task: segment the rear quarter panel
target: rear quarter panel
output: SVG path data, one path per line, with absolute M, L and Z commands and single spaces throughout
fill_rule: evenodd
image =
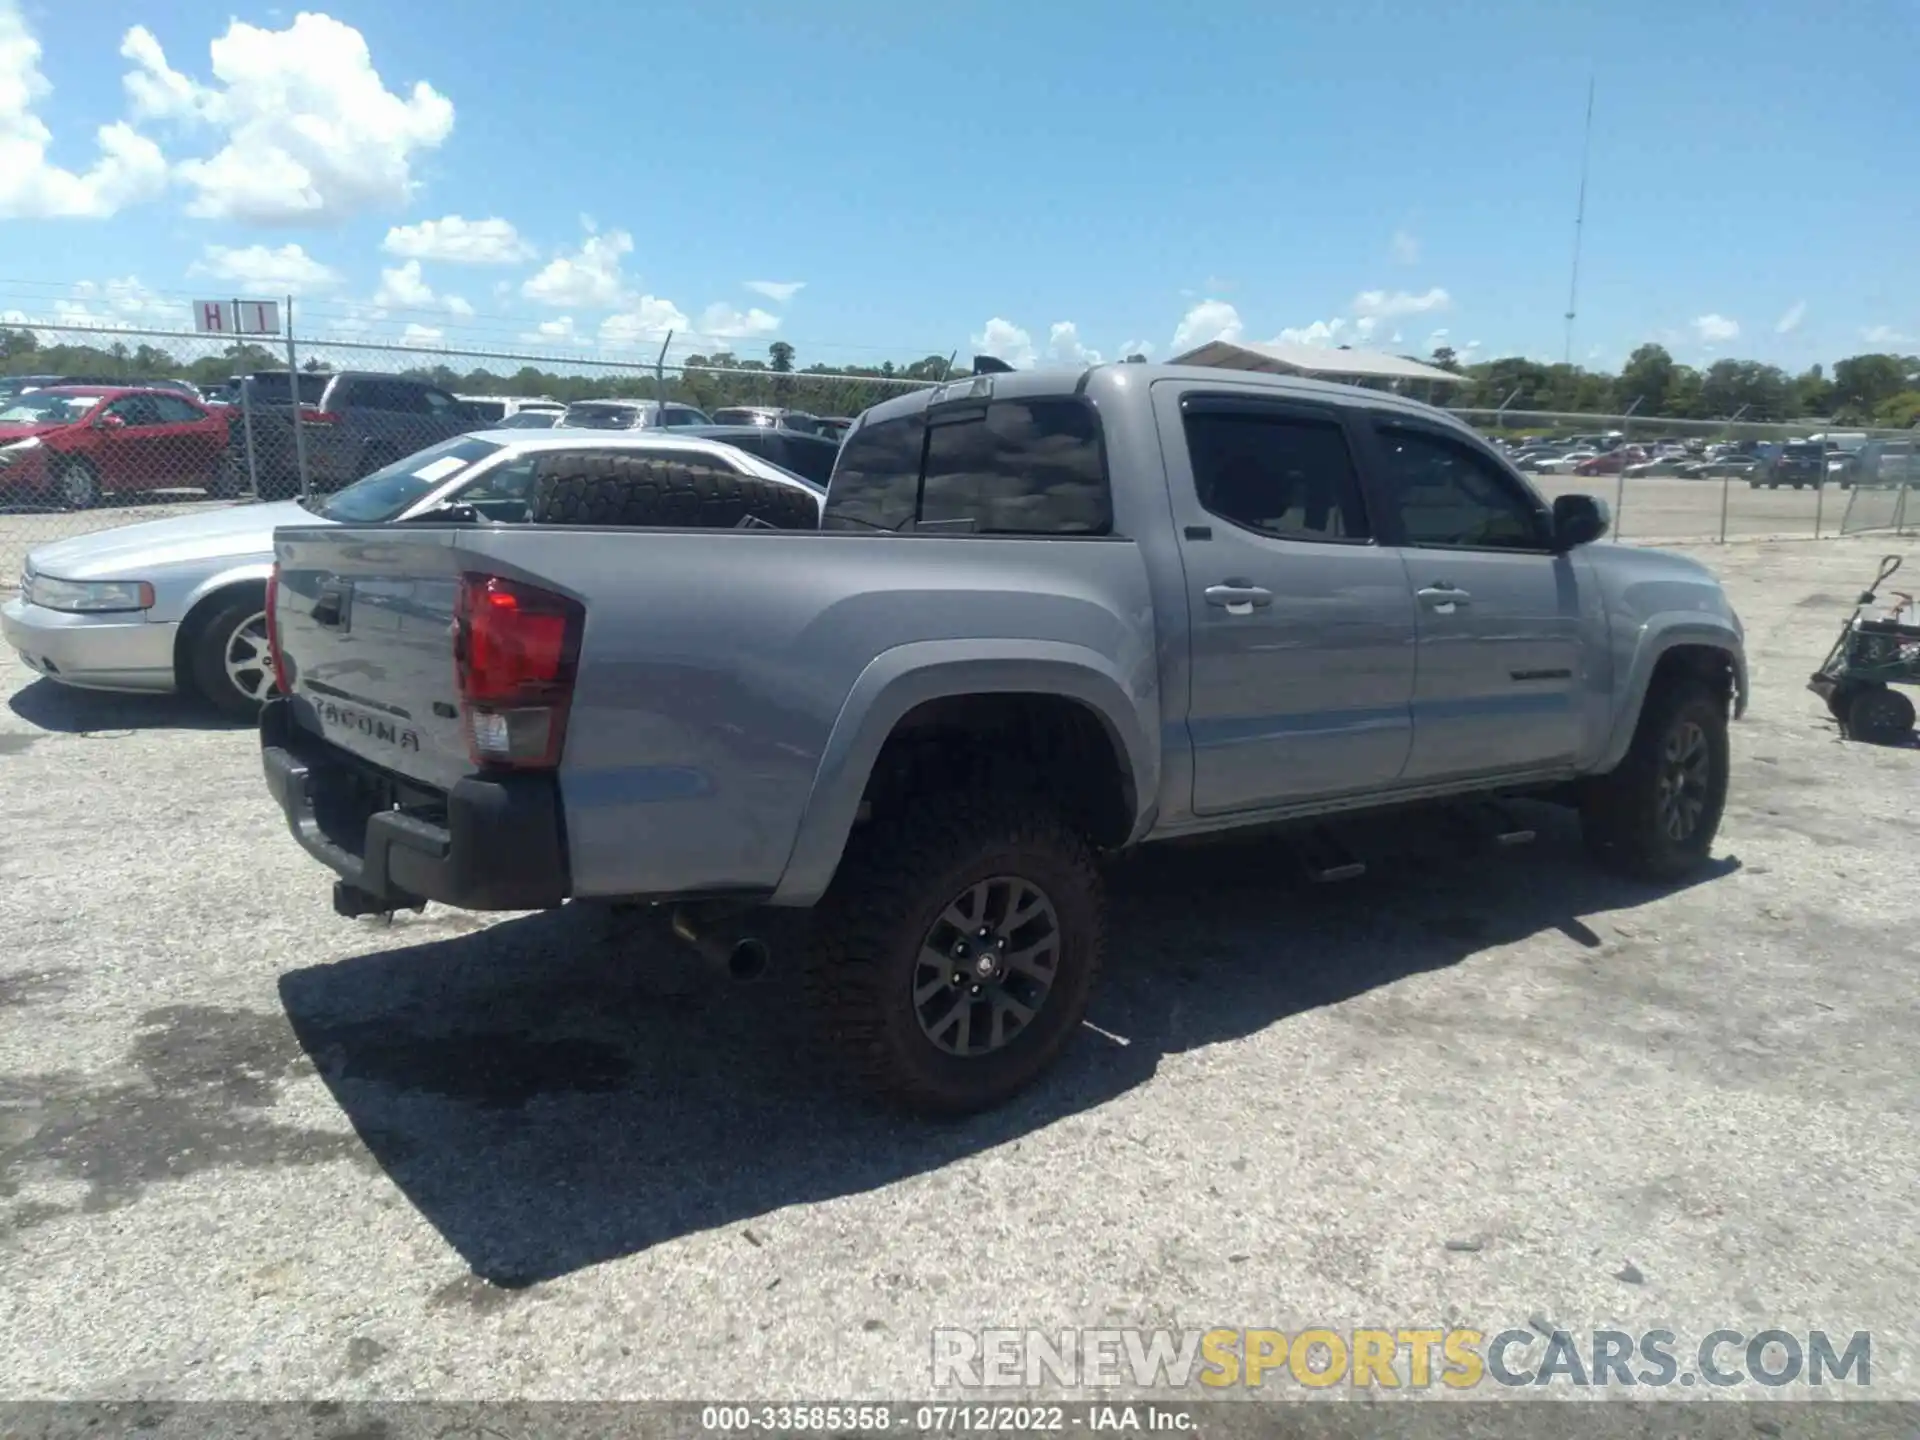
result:
M 494 557 L 500 569 L 576 595 L 588 609 L 582 655 L 561 773 L 574 893 L 605 896 L 773 891 L 782 878 L 817 789 L 850 816 L 866 777 L 856 758 L 882 695 L 906 693 L 861 678 L 900 646 L 918 646 L 913 694 L 962 693 L 980 682 L 979 662 L 1025 660 L 1036 685 L 1063 658 L 1105 681 L 1132 711 L 1131 728 L 1151 737 L 1159 725 L 1151 600 L 1139 551 L 1131 542 L 737 531 L 516 530 L 460 535 L 461 549 Z M 805 904 L 811 887 L 788 887 L 780 899 Z M 951 691 L 930 674 L 945 664 Z

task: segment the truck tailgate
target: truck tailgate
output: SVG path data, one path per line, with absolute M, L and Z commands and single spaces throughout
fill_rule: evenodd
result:
M 275 552 L 279 567 L 274 616 L 294 719 L 299 726 L 382 768 L 443 790 L 474 769 L 463 728 L 453 652 L 453 625 L 460 581 L 460 564 L 449 529 L 286 529 L 276 533 Z

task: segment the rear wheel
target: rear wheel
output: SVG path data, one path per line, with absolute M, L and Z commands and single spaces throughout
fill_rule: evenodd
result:
M 1590 850 L 1607 867 L 1644 880 L 1673 881 L 1683 877 L 1706 861 L 1724 809 L 1730 766 L 1726 705 L 1697 680 L 1676 679 L 1657 683 L 1647 697 L 1627 756 L 1613 772 L 1589 781 L 1581 805 L 1583 831 Z
M 276 690 L 275 679 L 268 646 L 263 593 L 255 591 L 214 602 L 217 607 L 195 633 L 190 661 L 195 685 L 203 697 L 223 712 L 239 718 L 251 717 Z
M 244 461 L 229 451 L 220 457 L 208 486 L 208 493 L 215 498 L 236 498 L 248 492 L 249 486 Z
M 101 494 L 98 473 L 86 459 L 74 458 L 63 462 L 55 473 L 56 492 L 64 508 L 78 511 L 92 508 L 100 502 Z
M 1903 744 L 1914 732 L 1916 713 L 1914 703 L 1906 694 L 1883 684 L 1868 684 L 1851 697 L 1846 717 L 1846 726 L 1852 738 L 1875 744 Z
M 947 1116 L 980 1111 L 1007 1101 L 1055 1061 L 1083 1019 L 1104 948 L 1104 905 L 1091 847 L 1064 819 L 1023 797 L 932 795 L 899 819 L 858 832 L 818 913 L 806 980 L 830 1059 L 859 1084 L 913 1110 Z

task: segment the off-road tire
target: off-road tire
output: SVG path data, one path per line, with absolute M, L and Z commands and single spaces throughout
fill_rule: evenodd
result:
M 1022 1090 L 1054 1062 L 1081 1025 L 1103 956 L 1105 939 L 1104 894 L 1092 847 L 1064 818 L 1030 797 L 997 789 L 984 795 L 945 791 L 922 799 L 898 816 L 856 831 L 831 888 L 816 910 L 804 976 L 824 1061 L 859 1088 L 918 1113 L 956 1117 L 997 1106 Z M 967 1059 L 943 1051 L 924 1033 L 913 1003 L 913 976 L 923 942 L 949 903 L 971 885 L 998 875 L 1018 877 L 1043 889 L 1059 921 L 1060 953 L 1051 988 L 1031 1023 L 1000 1048 Z
M 1883 684 L 1866 684 L 1850 698 L 1845 724 L 1849 738 L 1872 744 L 1891 745 L 1903 744 L 1913 735 L 1916 715 L 1914 703 L 1902 692 Z
M 1581 813 L 1584 837 L 1590 851 L 1605 867 L 1646 882 L 1672 882 L 1683 878 L 1706 862 L 1725 806 L 1730 766 L 1727 705 L 1700 682 L 1686 677 L 1657 683 L 1647 696 L 1627 756 L 1615 770 L 1588 782 L 1582 794 Z M 1670 736 L 1687 723 L 1698 726 L 1706 741 L 1708 777 L 1705 806 L 1692 833 L 1677 841 L 1661 825 L 1659 810 L 1663 755 Z
M 215 608 L 202 619 L 197 619 L 186 657 L 194 687 L 201 698 L 225 715 L 244 720 L 258 715 L 261 701 L 239 690 L 227 673 L 226 652 L 237 628 L 264 609 L 264 590 L 239 588 L 222 599 L 211 602 Z
M 817 529 L 818 501 L 798 484 L 787 485 L 705 463 L 655 455 L 560 454 L 541 458 L 536 473 L 531 516 L 534 523 L 679 528 L 733 528 L 750 517 L 780 529 Z

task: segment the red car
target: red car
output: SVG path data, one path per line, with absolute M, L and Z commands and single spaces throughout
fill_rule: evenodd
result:
M 225 417 L 181 393 L 167 389 L 73 385 L 27 391 L 0 408 L 0 502 L 17 503 L 50 498 L 70 509 L 91 508 L 104 494 L 192 486 L 217 494 L 234 493 L 242 475 L 228 460 L 229 427 Z
M 1646 458 L 1639 446 L 1623 446 L 1600 455 L 1595 456 L 1576 465 L 1574 473 L 1581 476 L 1592 476 L 1618 474 L 1628 465 L 1639 463 Z

